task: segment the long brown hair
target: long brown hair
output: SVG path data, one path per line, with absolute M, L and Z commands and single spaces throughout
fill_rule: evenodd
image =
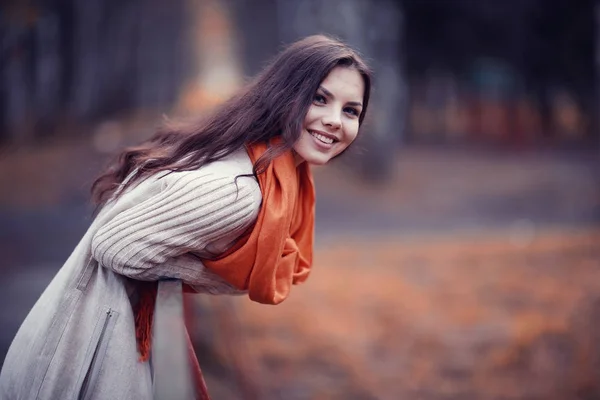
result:
M 206 118 L 193 124 L 178 125 L 166 124 L 156 132 L 152 138 L 138 146 L 127 148 L 120 154 L 108 169 L 95 180 L 92 186 L 92 199 L 97 206 L 104 204 L 119 188 L 118 194 L 123 193 L 127 187 L 145 177 L 161 171 L 175 171 L 192 170 L 224 157 L 249 144 L 266 142 L 279 135 L 282 139 L 279 144 L 270 148 L 254 165 L 254 174 L 260 174 L 273 158 L 292 148 L 301 135 L 303 121 L 320 84 L 334 67 L 343 66 L 356 69 L 362 75 L 365 85 L 362 111 L 359 117 L 359 125 L 363 121 L 370 96 L 371 72 L 358 53 L 342 42 L 323 35 L 310 36 L 291 44 L 276 56 L 267 67 L 242 90 L 219 107 Z M 123 181 L 134 171 L 132 177 L 122 185 Z

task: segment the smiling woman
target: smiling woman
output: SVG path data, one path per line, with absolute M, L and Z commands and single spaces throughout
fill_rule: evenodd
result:
M 314 164 L 322 165 L 345 150 L 357 137 L 359 126 L 359 117 L 363 108 L 362 103 L 365 90 L 365 83 L 360 73 L 352 67 L 336 66 L 327 76 L 319 87 L 312 103 L 304 119 L 304 123 L 301 135 L 293 148 L 295 152 L 297 163 L 304 161 Z
M 100 211 L 80 243 L 42 295 L 21 326 L 7 354 L 0 376 L 0 399 L 50 399 L 77 398 L 103 400 L 152 398 L 153 382 L 152 349 L 149 342 L 158 280 L 180 279 L 189 292 L 204 294 L 247 294 L 252 301 L 275 305 L 286 299 L 293 285 L 305 282 L 311 270 L 313 246 L 315 197 L 310 164 L 322 165 L 345 150 L 355 140 L 368 106 L 371 79 L 369 69 L 354 50 L 334 39 L 318 35 L 301 40 L 284 49 L 260 75 L 207 118 L 192 124 L 166 126 L 147 142 L 125 150 L 95 182 L 91 191 Z M 194 373 L 200 398 L 208 399 L 197 362 Z

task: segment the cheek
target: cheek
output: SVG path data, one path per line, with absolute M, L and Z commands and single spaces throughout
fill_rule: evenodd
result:
M 358 135 L 358 124 L 357 126 L 352 128 L 345 131 L 344 141 L 340 144 L 342 145 L 337 149 L 335 157 L 336 156 L 337 156 L 344 152 L 356 139 Z
M 348 124 L 345 130 L 345 141 L 348 145 L 352 143 L 357 137 L 359 129 L 359 125 L 357 121 L 352 123 Z
M 318 109 L 315 105 L 311 105 L 304 119 L 304 125 L 306 126 L 308 125 L 317 118 L 318 118 Z

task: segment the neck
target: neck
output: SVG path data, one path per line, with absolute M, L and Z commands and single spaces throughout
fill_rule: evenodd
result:
M 297 167 L 306 161 L 294 150 L 292 150 L 294 157 L 296 167 Z

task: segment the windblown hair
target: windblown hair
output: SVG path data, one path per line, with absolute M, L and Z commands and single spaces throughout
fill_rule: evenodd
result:
M 147 141 L 138 146 L 126 148 L 105 171 L 94 182 L 91 189 L 93 202 L 99 207 L 114 196 L 122 193 L 133 183 L 160 171 L 176 171 L 193 170 L 231 154 L 246 145 L 269 142 L 272 138 L 279 136 L 283 139 L 271 147 L 254 165 L 254 174 L 261 174 L 274 158 L 292 148 L 301 135 L 303 121 L 319 86 L 333 68 L 340 66 L 357 69 L 364 81 L 363 108 L 358 120 L 361 125 L 365 115 L 370 95 L 371 81 L 371 71 L 358 54 L 343 42 L 321 35 L 307 37 L 290 45 L 277 55 L 264 70 L 244 88 L 201 121 L 191 124 L 165 124 Z M 131 174 L 131 178 L 123 182 Z

